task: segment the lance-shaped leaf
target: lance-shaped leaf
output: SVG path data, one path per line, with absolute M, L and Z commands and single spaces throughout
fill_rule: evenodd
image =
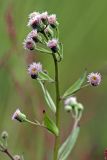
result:
M 85 71 L 81 77 L 67 90 L 62 97 L 65 98 L 68 96 L 72 95 L 73 94 L 80 89 L 85 80 L 87 75 L 87 71 Z
M 38 78 L 41 80 L 45 81 L 54 82 L 54 80 L 46 73 L 42 71 L 38 73 Z
M 50 109 L 55 113 L 56 113 L 56 107 L 53 100 L 50 95 L 46 88 L 44 86 L 42 82 L 40 80 L 39 82 L 42 88 L 44 95 L 46 101 Z
M 54 121 L 49 118 L 45 112 L 44 119 L 44 125 L 49 131 L 57 136 L 59 135 L 59 131 L 58 128 L 54 122 Z
M 75 144 L 80 130 L 79 126 L 77 126 L 71 133 L 69 136 L 62 145 L 59 149 L 58 154 L 58 160 L 67 160 L 67 159 L 73 148 Z

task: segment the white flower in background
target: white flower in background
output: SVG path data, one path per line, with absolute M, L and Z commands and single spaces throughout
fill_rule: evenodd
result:
M 73 96 L 69 97 L 64 101 L 65 106 L 67 105 L 71 105 L 69 106 L 77 104 L 77 100 L 76 97 L 71 97 Z

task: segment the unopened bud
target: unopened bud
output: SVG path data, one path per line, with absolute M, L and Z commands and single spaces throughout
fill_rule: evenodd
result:
M 20 122 L 25 122 L 26 120 L 26 115 L 22 113 L 21 113 L 19 109 L 17 109 L 13 115 L 12 118 L 12 120 L 18 120 Z
M 8 133 L 5 131 L 3 131 L 1 135 L 1 138 L 5 140 L 6 139 L 8 138 Z

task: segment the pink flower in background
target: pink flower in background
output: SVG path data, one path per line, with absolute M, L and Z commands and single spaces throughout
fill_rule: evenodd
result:
M 104 160 L 107 160 L 107 149 L 105 149 L 104 154 Z

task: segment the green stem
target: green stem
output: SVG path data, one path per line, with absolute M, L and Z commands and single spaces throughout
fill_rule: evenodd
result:
M 59 82 L 58 73 L 59 75 L 58 70 L 58 63 L 56 59 L 55 54 L 53 54 L 54 63 L 55 67 L 55 80 L 56 94 L 56 124 L 60 132 L 60 105 L 59 107 L 60 99 L 59 84 Z M 54 160 L 57 160 L 58 154 L 59 145 L 60 141 L 60 133 L 59 136 L 55 136 L 54 152 Z

